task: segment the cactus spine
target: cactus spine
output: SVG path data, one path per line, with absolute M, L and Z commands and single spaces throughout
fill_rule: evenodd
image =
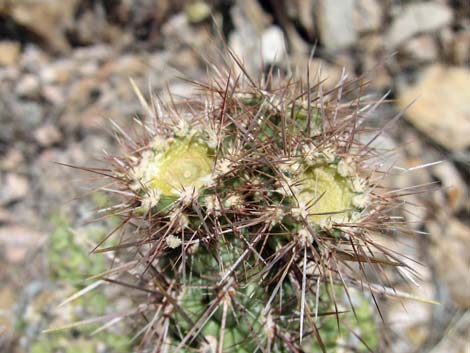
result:
M 381 192 L 380 183 L 385 175 L 376 161 L 376 150 L 359 140 L 368 111 L 375 108 L 374 103 L 360 100 L 344 102 L 340 95 L 358 82 L 342 82 L 332 91 L 323 93 L 324 87 L 266 75 L 257 85 L 245 73 L 235 77 L 232 69 L 216 70 L 210 83 L 200 84 L 201 94 L 186 103 L 165 106 L 156 99 L 145 105 L 148 117 L 140 123 L 143 133 L 136 138 L 123 134 L 118 138 L 125 149 L 121 156 L 113 157 L 108 176 L 122 200 L 111 212 L 122 216 L 123 225 L 131 223 L 134 230 L 124 233 L 120 246 L 109 248 L 97 247 L 98 251 L 117 251 L 117 257 L 127 248 L 133 255 L 129 263 L 111 272 L 113 281 L 128 282 L 143 294 L 136 296 L 138 311 L 144 319 L 142 333 L 144 351 L 156 352 L 324 352 L 338 345 L 344 315 L 344 311 L 355 311 L 351 294 L 353 286 L 376 293 L 378 288 L 368 280 L 366 267 L 381 270 L 385 265 L 407 267 L 400 259 L 377 242 L 376 234 L 390 232 L 398 221 L 390 214 L 400 200 L 397 192 Z M 374 349 L 375 339 L 363 339 L 356 351 Z M 333 338 L 324 331 L 328 330 L 338 331 Z

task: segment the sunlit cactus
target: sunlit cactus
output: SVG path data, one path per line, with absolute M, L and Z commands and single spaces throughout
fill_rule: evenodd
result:
M 378 285 L 369 280 L 368 271 L 374 270 L 376 278 L 381 278 L 385 265 L 410 270 L 398 257 L 378 242 L 377 234 L 385 235 L 403 227 L 403 220 L 394 214 L 399 202 L 400 192 L 382 188 L 381 183 L 387 175 L 375 150 L 362 137 L 367 116 L 380 103 L 357 97 L 352 101 L 345 101 L 342 96 L 354 92 L 361 82 L 343 80 L 330 92 L 321 85 L 267 74 L 257 83 L 238 67 L 225 66 L 214 71 L 209 82 L 198 84 L 199 94 L 183 102 L 166 105 L 153 96 L 149 103 L 137 92 L 148 116 L 138 122 L 142 133 L 131 136 L 119 129 L 117 135 L 123 150 L 120 156 L 109 158 L 111 165 L 104 169 L 86 169 L 105 176 L 110 181 L 101 189 L 118 197 L 118 203 L 106 211 L 122 216 L 122 224 L 109 234 L 108 238 L 119 233 L 120 245 L 106 248 L 99 242 L 94 252 L 115 252 L 115 268 L 101 275 L 102 280 L 132 288 L 136 309 L 124 315 L 134 315 L 134 320 L 142 325 L 138 336 L 142 338 L 140 349 L 146 352 L 323 352 L 336 350 L 371 351 L 377 348 L 377 333 L 372 329 L 365 333 L 361 327 L 374 327 L 371 315 L 357 309 L 364 297 L 374 298 L 378 294 L 391 294 L 386 277 Z

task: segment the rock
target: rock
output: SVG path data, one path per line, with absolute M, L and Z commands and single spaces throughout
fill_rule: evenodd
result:
M 19 65 L 23 70 L 28 72 L 35 73 L 39 72 L 41 68 L 49 64 L 50 58 L 45 51 L 38 46 L 31 43 L 27 43 L 29 44 L 25 44 L 21 57 L 19 60 Z
M 196 1 L 189 4 L 185 7 L 185 11 L 187 18 L 190 23 L 195 24 L 202 22 L 209 18 L 211 13 L 211 8 L 206 2 L 202 1 Z
M 44 108 L 37 102 L 18 99 L 11 91 L 13 90 L 11 87 L 10 91 L 2 91 L 0 95 L 0 142 L 8 144 L 7 145 L 29 139 L 35 129 L 42 119 L 44 112 Z
M 99 66 L 97 62 L 93 61 L 88 61 L 81 65 L 77 68 L 77 73 L 81 76 L 86 76 L 84 77 L 90 76 L 94 76 L 99 69 Z
M 67 59 L 61 59 L 56 61 L 51 64 L 46 66 L 41 70 L 39 74 L 42 82 L 46 84 L 51 84 L 56 83 L 63 84 L 67 83 L 75 72 L 76 66 L 73 60 Z
M 321 41 L 327 50 L 334 52 L 344 49 L 355 43 L 358 38 L 354 22 L 354 0 L 323 0 L 318 3 L 317 18 L 319 28 Z
M 292 67 L 294 67 L 296 78 L 306 81 L 307 75 L 307 65 L 309 68 L 310 84 L 312 88 L 320 82 L 323 82 L 323 92 L 325 95 L 327 91 L 331 90 L 337 86 L 342 78 L 342 77 L 347 80 L 355 77 L 351 70 L 351 63 L 350 58 L 346 55 L 336 55 L 333 63 L 320 58 L 314 58 L 311 60 L 305 56 L 296 56 L 291 59 Z M 335 91 L 333 95 L 338 94 Z
M 27 195 L 30 190 L 30 185 L 28 179 L 24 176 L 13 173 L 8 173 L 3 177 L 2 187 L 0 190 L 0 205 L 5 205 L 12 202 L 17 201 L 23 198 Z
M 103 80 L 107 80 L 111 77 L 115 76 L 124 77 L 128 83 L 128 78 L 136 78 L 136 76 L 144 75 L 149 71 L 149 67 L 141 56 L 137 55 L 126 54 L 110 60 L 97 72 L 97 78 Z
M 445 208 L 447 212 L 459 212 L 466 206 L 470 208 L 469 198 L 467 186 L 463 179 L 459 174 L 453 163 L 446 161 L 432 167 L 432 173 L 441 183 L 443 187 L 442 192 L 446 194 L 445 204 L 440 206 Z
M 308 62 L 310 73 L 310 83 L 312 87 L 322 81 L 324 82 L 325 88 L 327 90 L 333 89 L 337 85 L 341 78 L 342 72 L 342 68 L 338 66 L 319 58 L 315 58 Z M 306 59 L 301 61 L 294 61 L 295 65 L 299 68 L 299 79 L 305 79 L 307 76 L 306 67 L 307 69 L 307 63 Z
M 258 72 L 258 71 L 261 66 L 261 61 L 259 41 L 260 32 L 256 25 L 245 15 L 247 10 L 238 4 L 231 8 L 231 15 L 234 20 L 235 29 L 229 34 L 228 43 L 230 48 L 242 61 L 246 71 L 251 75 Z M 240 70 L 237 67 L 236 70 Z
M 170 51 L 180 48 L 182 43 L 190 43 L 191 48 L 199 48 L 204 51 L 210 48 L 210 42 L 214 38 L 210 36 L 208 31 L 206 31 L 204 26 L 192 26 L 184 13 L 179 13 L 169 18 L 161 27 L 162 37 L 165 48 Z
M 14 65 L 17 63 L 20 53 L 21 47 L 19 42 L 13 41 L 9 41 L 3 40 L 5 41 L 0 41 L 0 66 L 9 66 Z
M 40 84 L 39 80 L 37 76 L 33 74 L 24 74 L 18 82 L 15 88 L 15 93 L 19 96 L 25 98 L 37 98 L 40 92 Z
M 10 84 L 11 81 L 16 82 L 20 76 L 20 71 L 18 67 L 16 66 L 10 66 L 4 67 L 0 66 L 0 88 L 2 88 L 2 86 L 5 86 Z
M 444 336 L 437 345 L 433 347 L 429 353 L 468 353 L 469 346 L 468 341 L 468 336 L 470 325 L 470 311 L 465 311 L 461 316 L 458 312 L 455 316 L 446 331 Z
M 94 101 L 93 97 L 99 94 L 99 86 L 97 80 L 93 78 L 84 78 L 76 81 L 70 86 L 69 91 L 67 103 L 67 111 L 71 112 L 75 112 L 80 111 L 91 105 Z
M 0 157 L 0 170 L 5 171 L 14 171 L 20 167 L 24 162 L 24 157 L 20 150 L 18 148 L 12 147 L 14 148 L 10 148 L 4 156 Z
M 387 320 L 387 328 L 399 336 L 400 338 L 394 342 L 390 350 L 387 348 L 387 352 L 394 353 L 415 352 L 414 348 L 419 346 L 424 343 L 429 334 L 429 327 L 425 324 L 432 320 L 432 315 L 433 305 L 419 301 L 407 300 L 397 300 L 389 300 L 386 306 L 388 311 Z M 397 288 L 401 291 L 422 298 L 433 298 L 434 294 L 431 286 L 425 285 L 410 291 L 410 284 L 403 288 Z
M 417 83 L 403 88 L 399 88 L 397 104 L 403 109 L 414 99 L 418 100 L 407 110 L 406 117 L 413 125 L 427 135 L 431 139 L 452 151 L 463 150 L 470 146 L 470 107 L 468 103 L 470 99 L 470 70 L 463 68 L 448 68 L 438 65 L 434 65 L 427 69 Z
M 107 44 L 100 43 L 96 45 L 85 47 L 80 47 L 75 49 L 72 54 L 72 58 L 75 60 L 82 61 L 87 63 L 92 62 L 103 62 L 109 59 L 114 55 L 117 55 L 113 47 Z
M 450 297 L 457 306 L 464 309 L 470 308 L 470 293 L 468 289 L 470 288 L 470 263 L 468 255 L 468 249 L 470 249 L 470 227 L 462 223 L 455 219 L 451 219 L 447 224 L 442 227 L 435 223 L 427 224 L 431 232 L 432 244 L 429 249 L 431 257 L 433 260 L 438 278 L 445 283 L 448 289 Z
M 411 39 L 406 42 L 403 47 L 403 52 L 409 55 L 414 59 L 418 61 L 428 62 L 433 61 L 437 59 L 439 53 L 439 49 L 435 40 L 431 35 L 422 35 Z
M 3 96 L 0 95 L 0 141 L 2 140 L 8 143 L 16 142 L 16 138 L 29 136 L 42 119 L 44 113 L 44 109 L 40 104 L 36 102 L 17 99 L 13 94 L 3 94 Z
M 302 0 L 300 1 L 290 2 L 286 2 L 286 5 L 289 5 L 293 8 L 288 10 L 288 14 L 293 13 L 293 16 L 291 15 L 292 18 L 296 18 L 305 30 L 309 41 L 313 41 L 315 39 L 315 35 L 316 31 L 314 17 L 312 14 L 314 13 L 315 0 Z
M 27 28 L 40 38 L 54 51 L 63 53 L 69 51 L 70 47 L 65 36 L 67 27 L 71 25 L 77 4 L 79 0 L 63 0 L 61 1 L 29 2 L 15 1 L 11 6 L 6 8 L 6 15 L 11 17 L 17 24 Z
M 370 32 L 378 30 L 382 24 L 382 9 L 376 0 L 356 0 L 353 15 L 355 27 L 356 30 L 361 33 L 366 32 Z
M 41 147 L 50 147 L 55 144 L 59 143 L 63 138 L 63 136 L 59 129 L 53 125 L 48 124 L 41 127 L 34 132 L 34 137 L 35 139 Z
M 388 47 L 393 48 L 403 43 L 403 42 L 417 34 L 434 32 L 450 24 L 453 19 L 453 15 L 451 9 L 445 5 L 434 2 L 421 2 L 419 3 L 412 3 L 404 6 L 402 10 L 397 13 L 386 35 L 386 42 Z
M 262 56 L 264 63 L 269 64 L 280 62 L 284 58 L 287 53 L 286 43 L 283 31 L 277 26 L 271 26 L 263 32 L 261 38 L 261 42 Z
M 59 85 L 51 84 L 52 85 L 48 85 L 44 86 L 41 92 L 42 96 L 50 103 L 57 107 L 62 107 L 65 105 L 66 99 L 63 88 Z

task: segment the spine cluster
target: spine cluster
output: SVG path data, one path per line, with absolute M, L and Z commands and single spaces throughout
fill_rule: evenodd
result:
M 374 270 L 380 278 L 384 266 L 405 266 L 399 258 L 377 242 L 377 234 L 385 235 L 400 227 L 402 221 L 392 214 L 399 201 L 399 193 L 382 189 L 381 184 L 386 174 L 379 162 L 378 154 L 370 145 L 360 139 L 367 114 L 376 104 L 361 98 L 345 102 L 343 96 L 357 89 L 359 83 L 342 80 L 333 91 L 325 92 L 322 86 L 267 75 L 257 84 L 245 74 L 236 76 L 230 69 L 217 71 L 209 83 L 199 84 L 200 94 L 184 103 L 165 105 L 157 99 L 144 103 L 148 118 L 139 122 L 142 132 L 136 138 L 123 133 L 118 137 L 124 149 L 121 156 L 112 158 L 112 167 L 98 172 L 107 175 L 112 185 L 106 185 L 105 190 L 120 195 L 119 203 L 109 211 L 122 216 L 122 224 L 117 228 L 125 230 L 120 245 L 110 248 L 97 247 L 98 252 L 114 251 L 121 262 L 111 272 L 113 281 L 137 288 L 138 320 L 143 317 L 143 347 L 150 352 L 325 352 L 338 342 L 323 334 L 328 320 L 334 319 L 334 330 L 349 330 L 341 325 L 343 312 L 355 310 L 350 291 L 354 286 L 377 296 L 381 287 L 369 281 L 367 273 Z M 356 340 L 356 345 L 371 349 L 363 339 Z

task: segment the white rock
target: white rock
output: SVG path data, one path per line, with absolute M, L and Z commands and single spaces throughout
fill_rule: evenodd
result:
M 34 98 L 38 96 L 40 91 L 40 84 L 39 80 L 37 76 L 33 74 L 25 74 L 18 82 L 15 89 L 17 96 L 29 98 Z
M 353 15 L 355 5 L 354 0 L 323 0 L 318 3 L 317 20 L 319 25 L 321 41 L 325 47 L 330 51 L 337 51 L 348 47 L 355 43 L 358 38 L 358 35 L 356 31 Z
M 233 6 L 230 12 L 233 19 L 235 29 L 230 34 L 228 40 L 229 47 L 242 61 L 245 69 L 250 74 L 257 73 L 261 65 L 261 60 L 260 35 L 262 28 L 259 29 L 252 23 L 247 15 L 246 10 L 241 3 Z M 236 70 L 240 70 L 237 67 Z
M 29 191 L 30 187 L 28 179 L 24 176 L 18 174 L 12 173 L 7 173 L 4 178 L 3 182 L 0 183 L 2 186 L 0 189 L 0 204 L 5 204 L 19 200 L 25 197 Z
M 416 84 L 399 89 L 397 102 L 400 107 L 404 108 L 415 99 L 417 99 L 407 111 L 405 116 L 413 125 L 438 143 L 453 151 L 463 150 L 470 146 L 470 70 L 465 68 L 448 68 L 438 65 L 430 66 L 423 74 L 421 78 Z
M 52 125 L 44 125 L 34 132 L 34 137 L 39 144 L 43 147 L 49 147 L 61 141 L 63 137 L 63 136 L 59 129 L 56 127 Z
M 439 51 L 437 44 L 433 36 L 429 35 L 422 35 L 411 39 L 404 44 L 403 50 L 407 53 L 413 58 L 422 61 L 434 61 L 438 57 Z
M 453 16 L 451 11 L 447 6 L 433 2 L 429 2 L 425 3 L 413 3 L 406 6 L 396 15 L 386 36 L 386 42 L 389 47 L 395 47 L 417 34 L 424 33 L 433 32 L 451 23 Z
M 261 39 L 262 53 L 262 57 L 265 63 L 275 63 L 281 61 L 287 53 L 285 39 L 283 31 L 277 26 L 271 26 L 263 32 Z

